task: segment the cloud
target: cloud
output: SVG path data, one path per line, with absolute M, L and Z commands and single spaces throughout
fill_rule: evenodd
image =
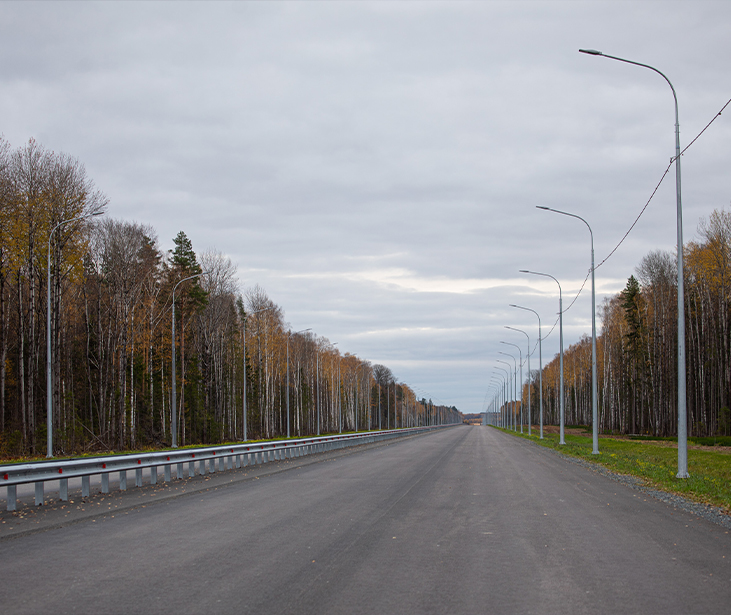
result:
M 673 104 L 668 84 L 651 71 L 577 53 L 588 46 L 655 65 L 671 77 L 678 93 L 683 144 L 700 131 L 729 98 L 726 60 L 731 52 L 727 28 L 731 6 L 716 2 L 633 3 L 618 11 L 614 2 L 102 3 L 5 3 L 0 3 L 0 50 L 7 59 L 0 74 L 0 129 L 14 146 L 35 136 L 45 147 L 78 156 L 95 182 L 111 198 L 110 215 L 152 224 L 166 250 L 179 230 L 185 230 L 198 252 L 214 247 L 233 258 L 244 286 L 259 283 L 285 310 L 294 327 L 308 327 L 368 359 L 390 365 L 406 383 L 416 383 L 465 411 L 480 410 L 499 342 L 507 334 L 504 325 L 524 327 L 535 340 L 538 323 L 507 305 L 524 301 L 539 312 L 548 331 L 558 310 L 555 283 L 521 276 L 519 269 L 544 271 L 560 278 L 567 303 L 580 288 L 590 263 L 589 235 L 582 223 L 534 209 L 543 204 L 582 215 L 593 227 L 597 263 L 616 246 L 647 200 L 673 154 Z M 698 219 L 729 203 L 728 169 L 730 128 L 725 114 L 682 159 L 686 238 L 692 237 Z M 675 249 L 675 190 L 672 172 L 629 238 L 597 272 L 598 302 L 621 289 L 643 255 L 652 249 Z M 567 346 L 590 329 L 588 285 L 564 319 Z M 544 358 L 557 352 L 556 332 L 545 341 Z

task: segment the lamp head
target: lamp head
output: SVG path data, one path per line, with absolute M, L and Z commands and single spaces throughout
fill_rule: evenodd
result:
M 519 270 L 520 273 L 532 273 L 528 270 Z
M 582 53 L 590 55 L 600 56 L 605 55 L 600 51 L 592 49 L 580 49 L 579 52 Z

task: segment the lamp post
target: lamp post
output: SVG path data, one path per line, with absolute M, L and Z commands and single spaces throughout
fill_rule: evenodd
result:
M 508 329 L 519 332 L 525 335 L 527 339 L 527 351 L 528 383 L 528 410 L 527 415 L 528 435 L 531 435 L 531 386 L 530 353 L 530 343 L 528 334 L 524 331 L 510 326 L 505 326 L 506 329 Z M 522 399 L 522 388 L 521 390 L 521 401 Z M 521 378 L 522 381 L 522 375 Z
M 488 389 L 488 395 L 492 392 L 491 400 L 490 404 L 493 408 L 493 418 L 495 414 L 497 405 L 496 402 L 499 389 L 499 382 L 496 380 L 497 376 L 493 376 L 489 384 Z M 497 426 L 500 426 L 500 421 L 498 417 L 497 422 Z
M 502 414 L 499 399 L 501 392 L 503 386 L 501 377 L 495 374 L 491 383 L 495 391 L 493 397 L 493 404 L 497 409 L 497 426 L 502 427 Z
M 536 272 L 528 270 L 521 270 L 519 272 L 552 278 L 557 284 L 559 288 L 559 322 L 560 344 L 560 440 L 559 444 L 564 446 L 565 442 L 564 434 L 565 428 L 564 386 L 564 369 L 563 360 L 564 356 L 563 345 L 563 334 L 562 317 L 563 313 L 562 306 L 562 290 L 559 281 L 553 276 L 549 274 Z
M 512 307 L 532 312 L 537 316 L 539 329 L 538 337 L 539 351 L 539 406 L 540 428 L 540 433 L 539 438 L 543 440 L 543 402 L 542 395 L 543 391 L 542 382 L 542 345 L 541 322 L 539 314 L 533 309 L 513 304 L 509 305 Z
M 286 383 L 287 395 L 286 399 L 287 421 L 287 438 L 290 438 L 290 394 L 289 361 L 289 341 L 291 336 L 311 330 L 310 328 L 295 332 L 289 332 L 287 338 L 287 361 L 286 368 L 287 366 Z
M 581 220 L 587 227 L 590 233 L 591 245 L 591 279 L 592 301 L 592 312 L 591 316 L 592 322 L 592 421 L 593 447 L 592 454 L 599 454 L 598 441 L 598 406 L 597 373 L 596 343 L 595 292 L 595 280 L 594 249 L 593 232 L 587 221 L 583 218 L 577 215 L 543 206 L 536 206 L 540 209 L 557 213 Z
M 501 406 L 505 410 L 502 410 L 501 415 L 503 415 L 502 423 L 503 428 L 509 428 L 509 423 L 507 413 L 507 402 L 506 387 L 508 387 L 509 377 L 509 371 L 506 371 L 504 368 L 498 367 L 496 368 L 507 374 L 502 384 L 502 394 L 503 398 Z M 500 362 L 504 363 L 509 366 L 506 362 L 497 360 Z
M 47 453 L 46 458 L 53 458 L 53 391 L 52 368 L 52 346 L 51 323 L 51 243 L 54 232 L 63 225 L 72 222 L 103 214 L 102 210 L 93 213 L 64 220 L 55 225 L 49 234 L 48 241 L 47 276 Z
M 177 412 L 176 389 L 176 345 L 175 324 L 176 320 L 175 313 L 175 293 L 179 285 L 186 281 L 211 273 L 206 271 L 185 278 L 181 280 L 174 286 L 172 296 L 172 394 L 171 425 L 172 448 L 178 448 L 177 433 Z
M 487 406 L 486 415 L 484 424 L 492 426 L 496 425 L 496 413 L 495 409 L 498 386 L 497 384 L 492 384 L 488 389 L 488 396 L 492 392 L 491 400 Z
M 517 414 L 517 361 L 515 357 L 511 354 L 500 351 L 497 353 L 510 357 L 513 361 L 513 376 L 512 380 L 513 390 L 513 404 L 512 408 L 513 422 L 513 430 L 517 432 L 517 421 L 518 423 Z
M 248 314 L 244 314 L 243 345 L 243 363 L 244 361 L 243 370 L 243 441 L 248 440 L 247 427 L 247 395 L 246 364 L 246 325 L 248 317 L 263 312 L 274 309 L 275 305 L 251 312 Z
M 512 375 L 510 371 L 511 366 L 508 362 L 497 359 L 497 361 L 504 364 L 508 366 L 508 385 L 507 383 L 508 396 L 512 396 L 511 385 L 513 381 Z M 509 425 L 515 432 L 515 407 L 513 401 L 510 401 L 510 418 Z M 502 354 L 507 354 L 505 353 L 499 353 Z
M 507 342 L 501 341 L 501 343 L 512 346 L 519 350 L 520 379 L 520 433 L 523 434 L 523 405 L 522 396 L 523 392 L 522 385 L 523 387 L 522 362 L 522 352 L 518 345 Z M 517 392 L 516 394 L 516 400 L 517 398 Z
M 678 108 L 677 96 L 674 88 L 667 76 L 657 69 L 649 65 L 605 54 L 597 50 L 581 49 L 581 53 L 604 57 L 651 70 L 663 77 L 670 87 L 674 98 L 675 122 L 675 155 L 676 177 L 676 208 L 677 242 L 677 303 L 678 319 L 677 323 L 678 337 L 678 354 L 677 358 L 678 374 L 678 466 L 677 478 L 688 478 L 687 443 L 686 376 L 685 343 L 685 317 L 684 294 L 683 247 L 680 148 Z

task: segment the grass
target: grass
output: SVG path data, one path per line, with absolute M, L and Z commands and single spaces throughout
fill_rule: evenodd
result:
M 612 471 L 642 478 L 649 485 L 664 491 L 675 493 L 695 501 L 715 505 L 731 513 L 731 454 L 721 451 L 688 449 L 688 479 L 677 479 L 677 448 L 655 444 L 645 438 L 630 441 L 605 438 L 599 440 L 600 455 L 592 455 L 592 440 L 590 436 L 576 435 L 565 435 L 566 444 L 560 447 L 558 434 L 544 434 L 543 441 L 536 435 L 521 434 L 504 430 L 508 433 L 530 440 L 542 446 L 554 449 L 564 454 L 600 464 Z M 707 440 L 699 438 L 689 439 L 689 443 L 693 440 Z M 708 438 L 712 446 L 714 438 Z

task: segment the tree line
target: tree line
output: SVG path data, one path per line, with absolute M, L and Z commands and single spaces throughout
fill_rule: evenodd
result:
M 395 428 L 462 421 L 458 410 L 420 399 L 408 385 L 398 382 L 389 368 L 340 351 L 326 339 L 311 332 L 293 333 L 284 318 L 284 311 L 258 286 L 242 291 L 232 261 L 214 250 L 197 254 L 183 230 L 173 240 L 174 248 L 163 254 L 152 226 L 95 216 L 105 211 L 109 200 L 94 185 L 77 159 L 48 151 L 33 140 L 16 150 L 0 137 L 0 456 L 45 454 L 47 398 L 46 360 L 51 356 L 54 455 L 171 445 L 173 428 L 181 445 L 359 430 Z M 176 413 L 172 413 L 172 348 L 173 310 L 175 315 L 176 361 Z M 50 321 L 51 352 L 46 351 Z
M 597 362 L 599 430 L 606 433 L 676 436 L 677 432 L 677 276 L 676 254 L 664 251 L 652 251 L 643 258 L 621 292 L 605 300 L 599 311 L 603 329 L 597 339 Z M 731 211 L 715 210 L 708 219 L 701 220 L 698 229 L 698 240 L 689 242 L 684 247 L 687 406 L 689 434 L 695 436 L 731 435 Z M 591 337 L 586 335 L 564 350 L 564 399 L 566 424 L 591 425 Z M 543 370 L 544 421 L 550 424 L 558 424 L 560 407 L 560 370 L 558 354 Z M 534 371 L 522 389 L 526 400 L 530 386 L 533 419 L 538 416 L 538 371 Z

